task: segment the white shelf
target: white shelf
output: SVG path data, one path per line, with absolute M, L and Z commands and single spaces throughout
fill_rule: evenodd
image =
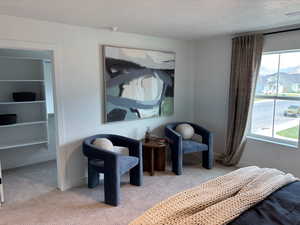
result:
M 15 148 L 30 146 L 44 144 L 48 143 L 48 141 L 46 140 L 39 140 L 35 141 L 22 143 L 17 143 L 13 145 L 8 145 L 6 146 L 0 145 L 0 150 Z
M 26 122 L 13 124 L 5 125 L 0 125 L 0 128 L 17 127 L 20 126 L 35 125 L 40 124 L 45 124 L 48 122 L 46 121 L 35 121 L 33 122 Z
M 0 82 L 44 82 L 44 80 L 0 80 Z
M 45 100 L 40 100 L 38 101 L 32 101 L 18 102 L 0 102 L 0 105 L 7 105 L 22 104 L 30 104 L 41 103 L 45 103 Z
M 5 125 L 0 125 L 0 150 L 5 150 L 9 151 L 33 149 L 41 149 L 46 148 L 48 141 L 48 124 L 46 112 L 46 108 L 44 70 L 44 64 L 42 60 L 17 60 L 1 58 L 0 56 L 1 73 L 0 78 L 0 114 L 17 114 L 17 119 L 18 123 Z M 15 92 L 32 92 L 36 94 L 35 101 L 25 101 L 17 102 L 13 100 L 12 95 Z
M 35 61 L 29 60 L 17 60 L 1 58 L 0 56 L 1 73 L 0 78 L 0 114 L 17 114 L 17 119 L 18 123 L 5 125 L 0 125 L 0 150 L 10 149 L 8 151 L 31 149 L 43 149 L 48 143 L 48 124 L 46 112 L 45 86 L 44 73 L 44 64 L 42 60 Z M 12 95 L 15 92 L 32 92 L 36 94 L 35 101 L 25 101 L 17 102 L 13 100 Z

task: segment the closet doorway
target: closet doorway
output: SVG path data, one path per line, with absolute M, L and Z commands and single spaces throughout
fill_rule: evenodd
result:
M 5 203 L 8 204 L 21 201 L 27 201 L 41 195 L 44 195 L 56 190 L 58 185 L 57 178 L 57 126 L 54 99 L 54 79 L 53 52 L 49 51 L 10 49 L 0 48 L 0 159 L 1 161 Z

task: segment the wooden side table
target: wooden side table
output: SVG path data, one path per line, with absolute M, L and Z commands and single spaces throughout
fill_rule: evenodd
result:
M 147 142 L 144 141 L 146 140 L 142 140 L 143 146 L 143 170 L 146 171 L 150 172 L 150 175 L 153 176 L 155 170 L 160 171 L 165 171 L 166 165 L 166 152 L 167 142 L 160 141 L 162 140 L 160 139 L 152 139 Z

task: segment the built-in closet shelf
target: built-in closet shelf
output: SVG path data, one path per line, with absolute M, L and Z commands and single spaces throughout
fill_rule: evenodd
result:
M 43 83 L 45 81 L 43 80 L 0 80 L 0 84 L 2 82 L 39 82 Z
M 47 121 L 35 121 L 31 122 L 26 122 L 13 124 L 7 125 L 0 125 L 0 128 L 14 127 L 23 126 L 33 125 L 42 124 L 47 124 Z
M 29 146 L 44 144 L 47 144 L 48 142 L 48 140 L 32 140 L 34 141 L 20 143 L 16 143 L 13 145 L 5 145 L 7 146 L 0 145 L 0 150 L 10 149 L 13 148 L 17 148 Z
M 17 123 L 6 125 L 0 125 L 0 150 L 10 149 L 12 151 L 20 148 L 23 149 L 31 149 L 31 146 L 41 147 L 41 149 L 48 144 L 48 127 L 45 85 L 45 74 L 46 62 L 43 60 L 33 60 L 26 58 L 0 57 L 0 114 L 17 114 Z M 13 100 L 13 92 L 32 92 L 36 94 L 35 101 L 27 101 L 17 102 Z
M 45 103 L 45 101 L 44 100 L 41 100 L 37 101 L 32 101 L 18 102 L 0 102 L 0 105 L 9 105 L 24 104 L 34 104 L 41 103 Z

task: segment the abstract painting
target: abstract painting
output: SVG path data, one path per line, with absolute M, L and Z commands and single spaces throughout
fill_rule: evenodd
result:
M 162 116 L 168 116 L 173 114 L 174 110 L 174 87 L 175 65 L 175 53 L 171 52 L 138 49 L 110 46 L 103 46 L 104 68 L 105 102 L 105 122 L 124 121 Z

